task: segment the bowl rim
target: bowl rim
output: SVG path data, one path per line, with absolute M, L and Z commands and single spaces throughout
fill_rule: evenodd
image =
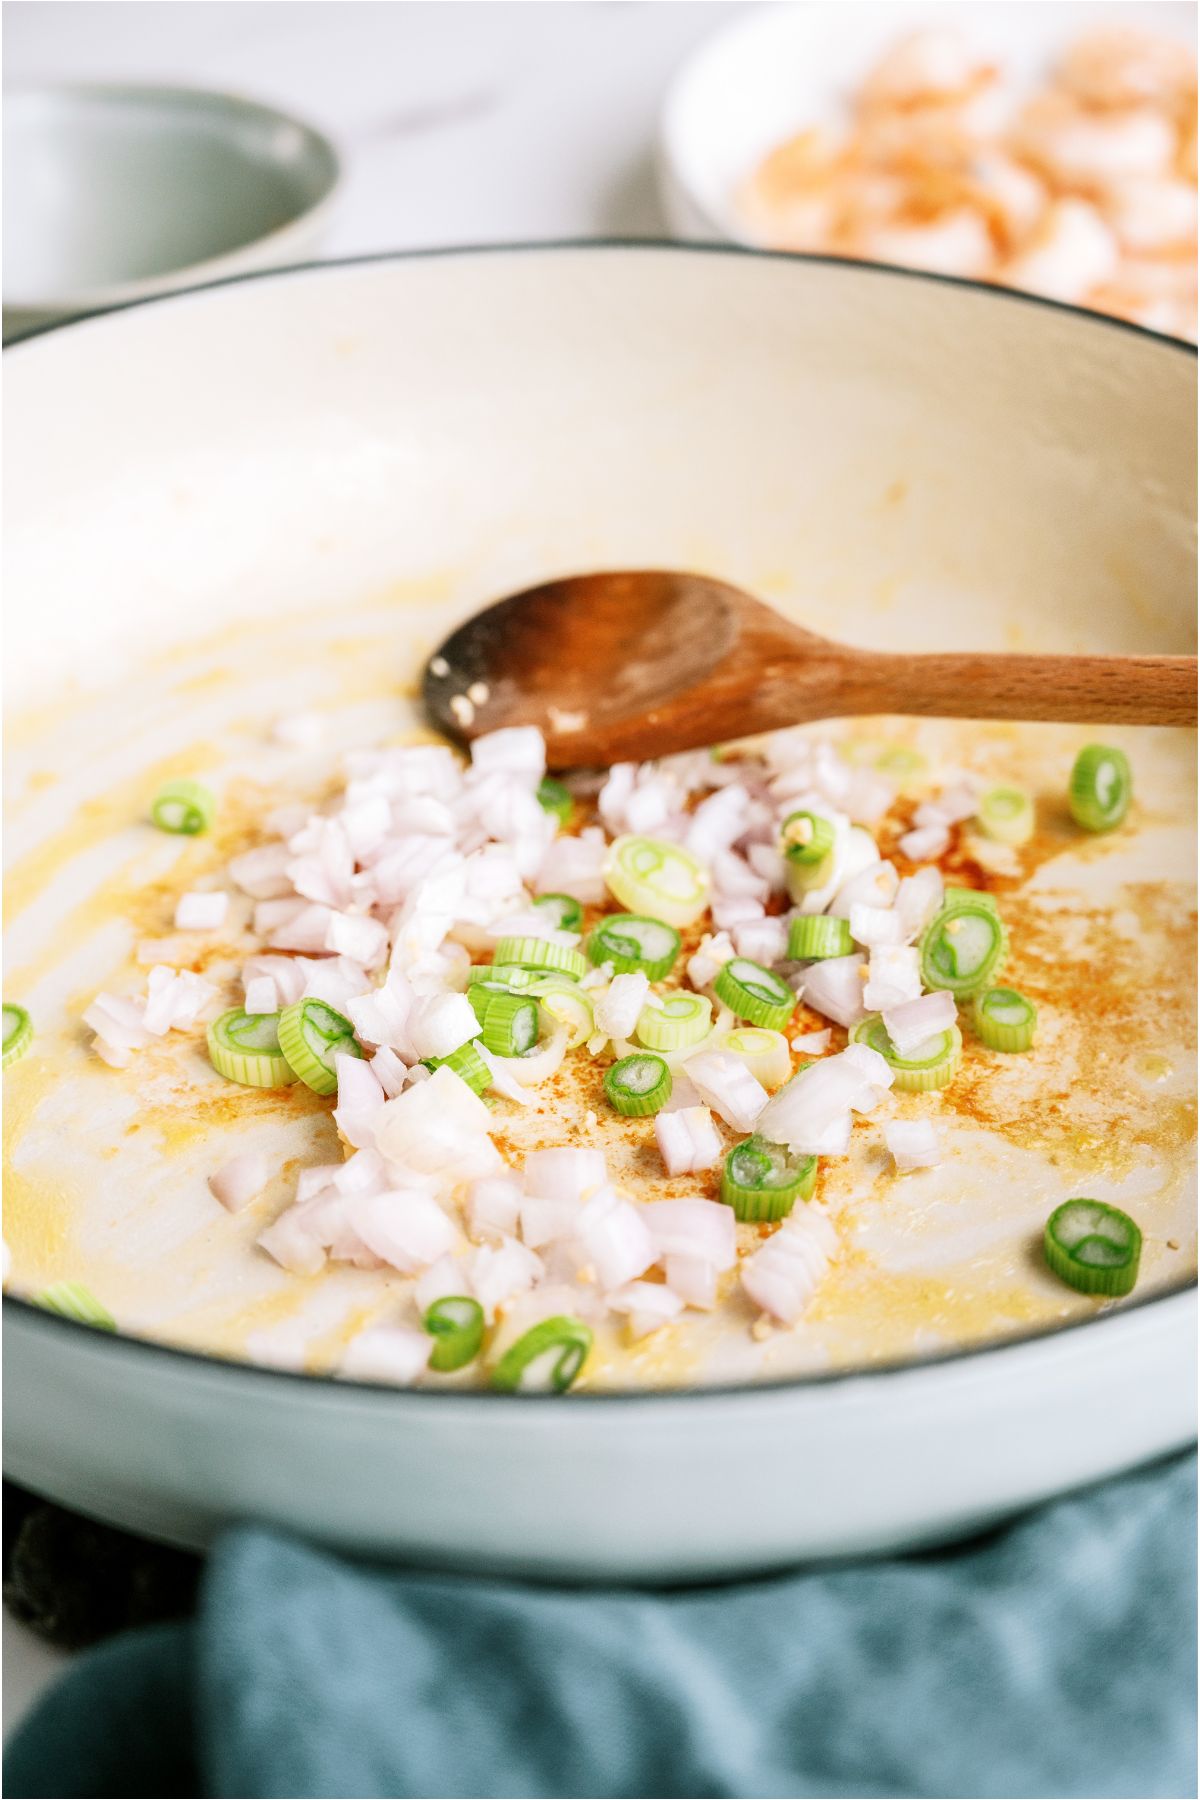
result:
M 167 304 L 250 281 L 272 281 L 342 269 L 492 256 L 628 252 L 736 259 L 750 262 L 838 268 L 863 273 L 867 278 L 883 275 L 930 286 L 975 292 L 1003 304 L 1049 311 L 1186 353 L 1194 362 L 1200 353 L 1197 342 L 1094 309 L 1021 289 L 1005 287 L 984 280 L 831 253 L 791 251 L 741 243 L 670 237 L 604 235 L 425 246 L 309 259 L 300 262 L 244 269 L 177 286 L 173 278 L 160 292 L 138 292 L 117 301 L 94 304 L 47 319 L 3 344 L 3 354 L 13 356 L 41 337 L 151 304 Z
M 283 1368 L 122 1332 L 111 1334 L 49 1311 L 18 1295 L 3 1293 L 3 1314 L 66 1336 L 63 1343 L 103 1345 L 107 1341 L 138 1354 L 172 1358 L 211 1372 L 230 1371 L 263 1379 L 307 1384 L 310 1390 L 374 1396 L 380 1403 L 533 1404 L 552 1399 L 591 1406 L 621 1403 L 664 1404 L 681 1400 L 718 1402 L 724 1398 L 769 1398 L 865 1382 L 882 1382 L 950 1366 L 977 1365 L 995 1355 L 1073 1336 L 1196 1294 L 1199 1278 L 1190 1278 L 1094 1314 L 931 1355 L 820 1371 L 779 1380 L 669 1387 L 586 1389 L 568 1396 L 510 1393 L 467 1387 L 400 1387 L 345 1378 L 337 1374 Z M 732 258 L 767 264 L 832 266 L 858 272 L 867 280 L 883 275 L 935 286 L 976 291 L 1003 305 L 1034 308 L 1081 319 L 1088 327 L 1121 331 L 1196 363 L 1198 345 L 1094 310 L 981 281 L 838 256 L 771 250 L 736 244 L 614 237 L 439 246 L 318 260 L 283 267 L 249 270 L 162 293 L 140 295 L 112 306 L 50 320 L 3 347 L 6 358 L 53 334 L 148 305 L 165 305 L 251 281 L 264 283 L 349 268 L 490 256 L 625 252 Z
M 241 244 L 156 275 L 47 294 L 4 292 L 2 305 L 6 314 L 51 314 L 55 316 L 13 339 L 14 343 L 50 327 L 181 291 L 262 271 L 243 267 L 245 257 L 260 255 L 266 247 L 278 248 L 302 237 L 329 212 L 345 180 L 345 163 L 333 140 L 311 121 L 242 91 L 181 82 L 77 80 L 57 82 L 36 80 L 14 83 L 5 89 L 5 107 L 10 118 L 23 102 L 70 97 L 119 103 L 165 101 L 221 124 L 221 113 L 234 113 L 273 127 L 287 127 L 300 133 L 321 166 L 320 186 L 315 196 L 283 222 Z

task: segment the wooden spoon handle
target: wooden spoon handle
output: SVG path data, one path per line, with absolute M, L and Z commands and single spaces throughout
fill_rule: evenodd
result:
M 844 667 L 843 713 L 878 712 L 986 719 L 1190 726 L 1197 721 L 1197 658 L 1184 656 L 1104 656 L 971 654 L 881 655 L 867 653 Z

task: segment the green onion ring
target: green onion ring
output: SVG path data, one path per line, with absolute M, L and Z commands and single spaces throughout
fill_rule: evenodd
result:
M 1095 833 L 1109 832 L 1119 826 L 1127 814 L 1132 794 L 1132 774 L 1128 760 L 1123 751 L 1110 746 L 1091 744 L 1080 751 L 1073 766 L 1069 787 L 1069 805 L 1073 819 L 1085 830 Z
M 853 952 L 854 943 L 847 920 L 826 915 L 802 915 L 793 918 L 789 929 L 788 956 L 794 960 L 820 960 L 848 955 Z
M 725 1161 L 721 1179 L 720 1199 L 733 1208 L 737 1219 L 748 1222 L 770 1222 L 784 1218 L 791 1212 L 797 1199 L 809 1199 L 814 1191 L 817 1171 L 816 1156 L 795 1156 L 783 1145 L 770 1142 L 757 1133 L 730 1149 Z
M 216 800 L 210 789 L 198 782 L 188 779 L 181 779 L 166 784 L 158 791 L 151 805 L 151 818 L 156 827 L 171 834 L 196 835 L 204 833 L 211 827 L 216 814 Z
M 1095 1200 L 1074 1197 L 1058 1207 L 1046 1222 L 1043 1243 L 1046 1264 L 1055 1275 L 1080 1293 L 1111 1298 L 1129 1294 L 1137 1281 L 1143 1235 L 1134 1221 L 1120 1209 Z
M 436 1340 L 429 1361 L 429 1367 L 437 1372 L 448 1373 L 464 1367 L 477 1356 L 482 1346 L 484 1331 L 484 1312 L 478 1301 L 469 1296 L 447 1296 L 437 1300 L 426 1311 L 423 1320 L 423 1329 Z
M 645 915 L 615 914 L 602 919 L 588 937 L 586 953 L 593 965 L 612 964 L 614 973 L 644 972 L 651 981 L 663 980 L 671 973 L 681 948 L 680 934 L 673 926 Z
M 216 1071 L 226 1079 L 245 1086 L 261 1088 L 277 1088 L 292 1085 L 297 1079 L 297 1074 L 283 1053 L 279 1038 L 280 1014 L 247 1014 L 239 1007 L 224 1013 L 207 1027 L 207 1047 L 210 1060 Z
M 780 1030 L 788 1023 L 796 1008 L 796 997 L 785 981 L 763 966 L 745 957 L 733 957 L 722 966 L 714 982 L 714 991 L 718 999 L 739 1017 L 754 1025 Z
M 581 1371 L 592 1345 L 593 1333 L 584 1322 L 575 1317 L 559 1315 L 539 1322 L 515 1341 L 498 1362 L 492 1374 L 492 1386 L 500 1390 L 514 1392 L 524 1388 L 563 1392 L 570 1387 Z
M 1021 1053 L 1029 1050 L 1033 1044 L 1037 1020 L 1036 1006 L 1014 989 L 995 987 L 975 996 L 972 1002 L 972 1021 L 977 1037 L 991 1050 L 1009 1053 Z
M 850 1034 L 851 1041 L 868 1047 L 884 1057 L 893 1072 L 895 1089 L 914 1093 L 936 1091 L 946 1088 L 957 1072 L 962 1060 L 962 1035 L 957 1025 L 934 1035 L 907 1057 L 902 1057 L 892 1043 L 880 1014 L 867 1017 L 854 1026 Z
M 351 1022 L 324 1001 L 309 997 L 301 1000 L 283 1010 L 278 1019 L 279 1046 L 291 1069 L 306 1086 L 322 1095 L 333 1095 L 337 1088 L 335 1057 L 339 1054 L 361 1057 L 363 1053 L 355 1039 Z
M 3 1050 L 2 1067 L 7 1067 L 28 1052 L 34 1035 L 31 1017 L 24 1007 L 6 1001 L 3 1005 Z
M 606 1096 L 617 1112 L 628 1117 L 645 1116 L 659 1111 L 670 1098 L 673 1080 L 669 1067 L 661 1057 L 650 1053 L 635 1052 L 618 1060 L 605 1072 L 604 1085 Z

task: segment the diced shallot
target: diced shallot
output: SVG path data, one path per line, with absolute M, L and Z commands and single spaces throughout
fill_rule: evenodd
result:
M 957 1012 L 953 997 L 947 992 L 939 991 L 884 1009 L 883 1022 L 893 1045 L 902 1057 L 907 1056 L 927 1039 L 949 1030 L 956 1022 Z
M 823 960 L 812 965 L 804 974 L 802 992 L 805 1004 L 838 1024 L 848 1028 L 859 1022 L 865 1015 L 862 974 L 864 959 L 861 954 L 856 954 Z
M 598 994 L 595 1001 L 595 1021 L 598 1034 L 615 1039 L 627 1039 L 632 1035 L 649 993 L 649 979 L 643 971 L 616 975 L 607 989 Z
M 768 1098 L 766 1090 L 750 1071 L 742 1059 L 725 1052 L 709 1051 L 690 1058 L 684 1066 L 689 1077 L 706 1103 L 736 1131 L 751 1132 Z
M 895 1162 L 898 1172 L 908 1172 L 919 1168 L 936 1166 L 941 1160 L 938 1135 L 932 1122 L 924 1119 L 912 1120 L 895 1119 L 887 1122 L 884 1129 L 885 1143 Z
M 921 991 L 919 951 L 914 947 L 901 945 L 873 946 L 869 960 L 868 979 L 863 990 L 863 1001 L 868 1011 L 874 1012 L 918 998 Z
M 181 895 L 177 902 L 174 915 L 174 928 L 183 931 L 206 931 L 218 929 L 224 924 L 228 908 L 228 894 L 221 892 L 204 892 L 190 891 Z
M 240 1212 L 263 1188 L 269 1178 L 269 1165 L 265 1156 L 258 1152 L 248 1152 L 231 1158 L 208 1177 L 208 1185 L 214 1197 L 230 1212 Z
M 657 1283 L 634 1281 L 608 1295 L 608 1303 L 612 1310 L 628 1315 L 629 1335 L 636 1340 L 648 1335 L 675 1320 L 684 1307 L 684 1301 L 670 1287 Z
M 716 1305 L 717 1291 L 717 1271 L 712 1264 L 693 1256 L 672 1255 L 667 1257 L 664 1264 L 667 1286 L 688 1305 L 701 1310 L 710 1310 Z
M 944 892 L 944 881 L 940 870 L 935 867 L 926 867 L 901 880 L 895 900 L 895 909 L 902 926 L 902 941 L 911 942 L 917 938 L 940 907 Z
M 732 1208 L 719 1202 L 702 1199 L 651 1201 L 642 1207 L 642 1216 L 661 1255 L 696 1258 L 720 1271 L 731 1268 L 736 1260 L 736 1220 Z
M 452 1250 L 456 1241 L 455 1228 L 436 1200 L 418 1189 L 401 1188 L 381 1193 L 351 1198 L 346 1204 L 348 1219 L 353 1229 L 372 1252 L 384 1262 L 407 1274 L 416 1273 Z
M 705 935 L 701 940 L 700 946 L 688 961 L 687 970 L 689 981 L 698 990 L 708 986 L 716 977 L 720 970 L 735 954 L 735 947 L 728 933 L 722 931 L 714 935 Z
M 376 1121 L 387 1097 L 378 1077 L 370 1063 L 352 1055 L 338 1054 L 335 1058 L 337 1081 L 337 1104 L 333 1116 L 341 1135 L 358 1150 L 372 1146 Z
M 697 1105 L 676 1110 L 658 1112 L 655 1118 L 655 1135 L 667 1174 L 672 1177 L 713 1167 L 722 1155 L 722 1143 L 707 1106 Z
M 595 1269 L 597 1282 L 603 1291 L 618 1288 L 644 1273 L 657 1258 L 656 1246 L 642 1216 L 642 1210 L 623 1197 L 609 1184 L 595 1191 L 582 1207 L 576 1227 L 576 1234 L 583 1249 Z
M 526 1155 L 524 1166 L 524 1187 L 527 1194 L 539 1197 L 581 1199 L 607 1180 L 604 1154 L 600 1150 L 554 1147 L 531 1152 Z
M 911 861 L 918 862 L 932 861 L 943 855 L 949 846 L 949 832 L 943 825 L 934 825 L 911 830 L 899 838 L 899 848 Z
M 286 843 L 275 843 L 254 848 L 231 859 L 227 867 L 228 876 L 242 891 L 258 901 L 269 901 L 292 893 L 292 884 L 285 870 L 291 854 Z
M 837 1249 L 837 1234 L 821 1205 L 812 1202 L 797 1208 L 761 1249 L 741 1264 L 741 1284 L 750 1300 L 781 1323 L 792 1324 L 802 1315 Z
M 513 1175 L 498 1175 L 479 1179 L 471 1183 L 467 1192 L 465 1211 L 468 1228 L 473 1237 L 482 1238 L 513 1236 L 517 1231 L 519 1212 L 523 1196 L 520 1182 Z
M 339 1372 L 344 1379 L 408 1387 L 416 1382 L 427 1367 L 434 1344 L 434 1339 L 422 1331 L 400 1326 L 375 1326 L 358 1333 L 345 1349 Z

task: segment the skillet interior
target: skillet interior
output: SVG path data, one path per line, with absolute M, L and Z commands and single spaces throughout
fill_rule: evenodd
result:
M 415 729 L 410 678 L 447 623 L 506 586 L 590 562 L 687 562 L 742 581 L 819 628 L 882 643 L 1179 649 L 1187 640 L 1187 488 L 1180 471 L 1191 369 L 1183 351 L 1050 309 L 871 271 L 705 256 L 702 283 L 669 251 L 566 251 L 568 308 L 551 321 L 535 275 L 546 252 L 487 258 L 501 359 L 441 261 L 355 271 L 334 306 L 313 300 L 338 271 L 292 278 L 287 331 L 271 326 L 270 282 L 214 296 L 192 369 L 177 362 L 190 300 L 93 324 L 17 354 L 13 432 L 30 448 L 10 492 L 10 676 L 8 993 L 38 1018 L 35 1054 L 6 1074 L 9 1236 L 17 1291 L 69 1274 L 89 1281 L 131 1330 L 186 1345 L 329 1367 L 349 1330 L 389 1302 L 378 1277 L 343 1271 L 302 1290 L 246 1247 L 286 1195 L 282 1182 L 236 1222 L 214 1208 L 203 1175 L 249 1133 L 283 1159 L 325 1160 L 334 1145 L 327 1107 L 310 1096 L 236 1096 L 212 1078 L 196 1041 L 180 1041 L 115 1075 L 87 1054 L 77 1012 L 122 966 L 130 942 L 168 930 L 172 892 L 237 848 L 265 791 L 315 790 L 327 767 L 263 749 L 264 723 L 303 704 L 329 710 L 331 742 L 358 743 Z M 1063 780 L 1083 731 L 905 725 L 895 719 L 852 728 L 1028 780 L 1042 798 L 1043 828 L 1016 879 L 999 879 L 1019 947 L 1012 974 L 1040 1000 L 1047 1022 L 1037 1055 L 1020 1064 L 976 1063 L 952 1094 L 945 1168 L 896 1185 L 865 1142 L 827 1183 L 848 1251 L 806 1326 L 765 1346 L 703 1320 L 630 1358 L 608 1346 L 593 1382 L 711 1382 L 888 1363 L 1090 1315 L 1096 1307 L 1054 1286 L 1030 1254 L 1037 1226 L 1057 1199 L 1081 1190 L 1130 1205 L 1148 1230 L 1142 1296 L 1195 1270 L 1189 1215 L 1191 743 L 1179 733 L 1126 733 L 1141 798 L 1134 831 L 1081 846 L 1061 816 Z M 218 836 L 178 853 L 138 822 L 157 780 L 185 769 L 227 789 Z M 77 431 L 64 451 L 21 404 L 24 391 L 75 382 Z M 133 333 L 140 373 L 118 408 L 122 333 Z M 552 1095 L 556 1132 L 577 1097 Z M 171 369 L 170 405 L 153 382 Z

